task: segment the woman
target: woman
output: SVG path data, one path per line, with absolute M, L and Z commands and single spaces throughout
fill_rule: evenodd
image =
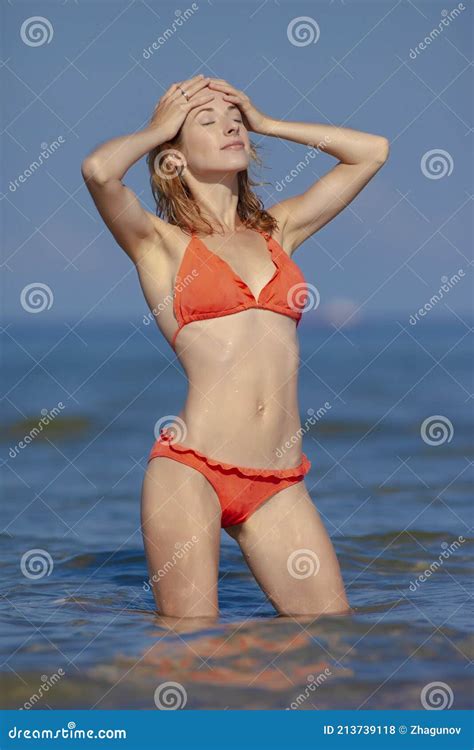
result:
M 298 247 L 344 208 L 374 176 L 388 157 L 388 141 L 384 137 L 333 126 L 282 121 L 261 113 L 246 95 L 225 81 L 199 75 L 170 87 L 159 101 L 148 126 L 134 134 L 109 140 L 90 154 L 82 164 L 83 176 L 104 222 L 135 265 L 146 301 L 163 335 L 173 347 L 188 378 L 188 395 L 182 411 L 160 430 L 150 452 L 142 492 L 142 528 L 152 587 L 159 613 L 173 617 L 216 617 L 218 613 L 218 575 L 221 527 L 237 541 L 256 580 L 281 615 L 350 613 L 338 561 L 324 524 L 307 491 L 304 478 L 311 465 L 302 450 L 297 391 L 299 356 L 296 329 L 309 293 L 303 277 L 292 257 Z M 247 169 L 256 152 L 249 139 L 250 132 L 318 146 L 339 160 L 331 171 L 302 194 L 280 201 L 266 211 L 252 191 Z M 152 185 L 160 216 L 145 210 L 134 193 L 121 182 L 129 167 L 147 153 Z

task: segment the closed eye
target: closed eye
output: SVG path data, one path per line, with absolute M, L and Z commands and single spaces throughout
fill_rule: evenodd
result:
M 215 121 L 210 121 L 212 122 L 204 123 L 200 123 L 204 126 L 210 125 L 211 124 L 215 124 Z M 239 119 L 234 120 L 234 121 L 242 124 L 244 122 L 240 119 Z

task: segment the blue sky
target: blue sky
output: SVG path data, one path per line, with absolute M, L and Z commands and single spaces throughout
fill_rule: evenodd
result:
M 133 265 L 104 226 L 81 179 L 80 167 L 83 157 L 104 140 L 141 129 L 148 121 L 156 102 L 173 82 L 201 73 L 226 79 L 247 93 L 261 111 L 280 119 L 326 123 L 385 135 L 391 142 L 390 159 L 352 204 L 297 250 L 293 257 L 322 297 L 318 315 L 330 317 L 339 310 L 357 310 L 357 320 L 397 315 L 406 320 L 438 291 L 443 279 L 463 269 L 464 275 L 432 313 L 452 319 L 468 315 L 471 307 L 472 183 L 472 3 L 466 2 L 456 16 L 451 13 L 458 5 L 434 2 L 220 2 L 216 0 L 176 5 L 163 2 L 20 2 L 2 3 L 3 46 L 1 76 L 3 95 L 2 241 L 4 317 L 26 320 L 20 296 L 27 285 L 45 284 L 55 297 L 46 314 L 56 320 L 78 321 L 112 317 L 139 320 L 148 312 Z M 259 177 L 269 182 L 258 190 L 267 207 L 278 200 L 300 193 L 337 163 L 332 156 L 320 154 L 301 170 L 296 167 L 309 151 L 304 145 L 253 135 L 266 165 Z M 144 157 L 127 173 L 124 182 L 136 191 L 149 210 L 155 210 Z M 28 174 L 28 166 L 55 141 L 59 146 L 39 168 Z M 41 16 L 39 36 L 31 31 L 31 16 Z M 284 179 L 297 169 L 294 180 Z M 419 46 L 431 34 L 431 43 Z

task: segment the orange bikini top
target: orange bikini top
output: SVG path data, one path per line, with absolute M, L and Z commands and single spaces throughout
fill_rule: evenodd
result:
M 179 327 L 174 334 L 171 343 L 174 349 L 177 335 L 184 326 L 194 321 L 220 317 L 252 308 L 267 309 L 291 317 L 299 323 L 308 293 L 304 276 L 296 264 L 270 234 L 257 229 L 265 239 L 275 267 L 274 274 L 261 290 L 256 300 L 246 283 L 237 275 L 226 261 L 208 248 L 193 232 L 186 249 L 175 280 L 173 310 Z

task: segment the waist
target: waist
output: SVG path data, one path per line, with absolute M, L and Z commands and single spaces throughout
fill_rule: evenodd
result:
M 275 401 L 270 404 L 254 403 L 252 409 L 248 404 L 246 408 L 230 403 L 224 403 L 218 408 L 211 404 L 195 403 L 188 399 L 176 419 L 176 427 L 174 431 L 178 442 L 191 446 L 205 455 L 216 457 L 228 462 L 249 466 L 269 466 L 282 469 L 296 466 L 302 460 L 302 440 L 303 432 L 295 403 L 289 410 L 284 409 Z

